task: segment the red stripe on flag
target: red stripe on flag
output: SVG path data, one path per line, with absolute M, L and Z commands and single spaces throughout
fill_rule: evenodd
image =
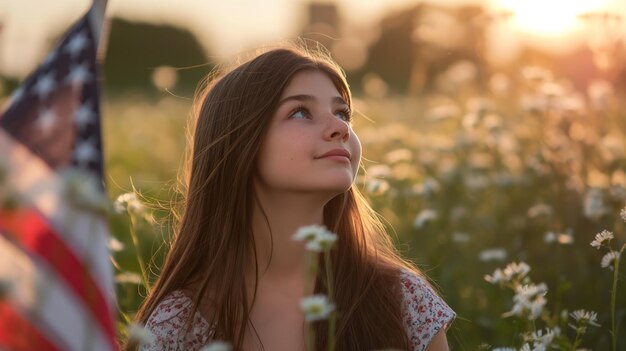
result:
M 39 213 L 32 209 L 9 211 L 0 211 L 0 231 L 17 241 L 23 248 L 39 256 L 47 262 L 77 295 L 91 313 L 93 317 L 100 325 L 113 349 L 117 349 L 112 317 L 108 308 L 109 304 L 93 279 L 82 263 L 53 230 L 48 226 Z M 87 236 L 91 233 L 83 233 Z
M 41 334 L 37 328 L 32 326 L 29 321 L 23 318 L 7 303 L 0 300 L 0 349 L 23 351 L 37 350 L 46 351 L 55 351 L 60 350 L 50 342 L 45 336 Z

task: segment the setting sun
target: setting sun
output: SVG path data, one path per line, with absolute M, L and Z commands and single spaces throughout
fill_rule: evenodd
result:
M 501 6 L 513 12 L 513 22 L 522 30 L 534 34 L 549 36 L 562 36 L 575 29 L 579 24 L 578 15 L 587 12 L 600 10 L 606 1 L 600 0 L 581 0 L 573 2 L 535 0 L 520 1 L 518 0 L 500 0 Z

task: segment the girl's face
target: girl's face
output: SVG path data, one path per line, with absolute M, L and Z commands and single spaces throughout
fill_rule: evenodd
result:
M 349 107 L 328 76 L 320 71 L 306 70 L 295 74 L 282 94 L 274 114 L 267 134 L 259 152 L 257 164 L 259 180 L 264 187 L 275 190 L 291 192 L 325 192 L 333 196 L 348 190 L 356 177 L 361 155 L 361 146 L 359 140 L 351 127 Z M 323 156 L 329 152 L 337 154 L 346 153 L 350 156 Z

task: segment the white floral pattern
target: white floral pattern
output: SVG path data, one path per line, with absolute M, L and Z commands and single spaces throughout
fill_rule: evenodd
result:
M 155 337 L 152 342 L 141 346 L 140 351 L 162 351 L 189 350 L 199 350 L 211 341 L 212 332 L 209 329 L 209 323 L 196 311 L 190 332 L 185 332 L 184 327 L 192 308 L 192 300 L 184 294 L 182 290 L 176 290 L 165 297 L 156 307 L 148 319 L 145 327 L 152 332 Z
M 192 307 L 192 300 L 180 290 L 176 290 L 161 301 L 154 310 L 147 321 L 146 326 L 155 336 L 153 342 L 143 345 L 139 350 L 148 351 L 199 350 L 210 342 L 213 331 L 208 322 L 196 311 L 190 332 L 184 332 L 185 323 Z M 439 330 L 448 328 L 455 317 L 454 311 L 437 295 L 423 278 L 412 272 L 403 270 L 400 275 L 401 290 L 403 298 L 402 310 L 405 323 L 413 351 L 423 351 L 428 345 Z
M 424 351 L 433 338 L 442 328 L 445 330 L 449 327 L 456 315 L 452 309 L 434 292 L 425 279 L 412 272 L 404 270 L 400 273 L 400 278 L 403 300 L 403 316 L 413 351 Z

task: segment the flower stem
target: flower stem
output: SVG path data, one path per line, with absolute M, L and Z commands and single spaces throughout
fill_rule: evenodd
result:
M 328 294 L 330 299 L 332 299 L 334 295 L 333 290 L 332 270 L 332 266 L 331 259 L 330 250 L 329 252 L 328 250 L 324 252 L 325 265 L 326 277 L 328 289 Z
M 614 268 L 613 285 L 611 291 L 611 318 L 612 350 L 615 351 L 616 349 L 617 331 L 615 327 L 615 316 L 616 294 L 618 274 L 619 261 L 617 258 L 614 263 Z
M 324 251 L 325 265 L 327 286 L 328 290 L 329 299 L 334 302 L 333 282 L 332 271 L 332 265 L 331 260 L 330 249 Z M 336 312 L 332 312 L 330 316 L 329 322 L 328 337 L 328 351 L 335 351 L 335 332 L 336 316 Z
M 307 341 L 306 350 L 310 351 L 314 351 L 315 349 L 314 341 L 315 339 L 315 330 L 311 327 L 311 323 L 307 323 Z
M 620 249 L 618 257 L 614 260 L 614 264 L 613 285 L 611 291 L 611 310 L 612 348 L 613 351 L 617 350 L 617 339 L 618 331 L 616 327 L 615 313 L 616 307 L 617 285 L 620 259 L 623 252 L 626 247 L 626 243 Z
M 314 294 L 316 277 L 317 277 L 318 259 L 318 253 L 308 253 L 307 256 L 309 260 L 305 282 L 305 288 L 304 292 L 305 296 Z M 305 322 L 306 348 L 309 351 L 313 351 L 315 348 L 314 342 L 315 338 L 314 330 L 311 322 Z M 309 281 L 313 281 L 313 285 L 309 286 Z
M 581 331 L 579 326 L 576 330 L 576 336 L 572 347 L 572 351 L 573 351 L 577 350 L 579 343 L 580 345 L 581 340 L 580 339 L 581 335 Z
M 305 281 L 305 288 L 304 292 L 305 296 L 309 295 L 313 295 L 315 291 L 315 284 L 317 275 L 318 263 L 318 254 L 314 253 L 306 253 L 309 260 L 307 267 L 307 271 L 306 275 L 307 279 Z M 312 282 L 312 286 L 308 283 Z
M 129 213 L 130 217 L 131 224 L 130 229 L 130 235 L 133 243 L 134 249 L 140 269 L 141 273 L 142 281 L 143 285 L 146 290 L 149 290 L 149 283 L 148 279 L 147 270 L 139 249 L 139 243 L 135 229 L 136 223 L 133 214 Z

